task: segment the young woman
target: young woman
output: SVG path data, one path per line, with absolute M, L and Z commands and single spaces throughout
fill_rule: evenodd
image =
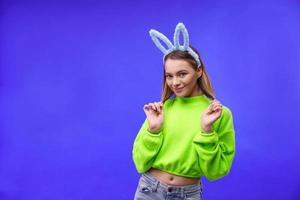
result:
M 164 74 L 162 98 L 160 102 L 154 102 L 143 105 L 146 118 L 133 144 L 133 160 L 138 171 L 141 175 L 135 195 L 135 199 L 151 200 L 156 199 L 202 199 L 202 186 L 201 177 L 204 176 L 211 181 L 221 178 L 229 173 L 234 156 L 235 150 L 235 142 L 233 121 L 231 111 L 225 106 L 220 103 L 216 98 L 205 68 L 203 63 L 197 50 L 189 45 L 185 50 L 176 48 L 164 55 Z

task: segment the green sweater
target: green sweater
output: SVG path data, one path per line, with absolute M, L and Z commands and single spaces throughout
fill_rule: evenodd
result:
M 157 134 L 152 133 L 148 131 L 148 120 L 146 119 L 140 129 L 136 137 L 133 145 L 132 154 L 134 163 L 138 172 L 143 173 L 147 171 L 152 167 L 175 175 L 188 177 L 199 178 L 202 176 L 206 176 L 208 180 L 212 181 L 221 178 L 229 173 L 235 153 L 235 135 L 232 115 L 230 110 L 226 106 L 222 105 L 222 113 L 219 119 L 214 122 L 212 126 L 213 131 L 210 133 L 205 133 L 201 128 L 201 114 L 210 105 L 210 100 L 204 95 L 199 96 L 187 97 L 176 97 L 172 99 L 168 99 L 164 104 L 164 122 L 162 127 Z

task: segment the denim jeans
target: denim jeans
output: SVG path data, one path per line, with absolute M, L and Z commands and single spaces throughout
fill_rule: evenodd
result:
M 141 175 L 135 195 L 134 200 L 202 200 L 202 191 L 203 189 L 201 180 L 199 184 L 197 184 L 182 186 L 175 186 L 166 184 L 161 182 L 149 172 L 146 172 Z

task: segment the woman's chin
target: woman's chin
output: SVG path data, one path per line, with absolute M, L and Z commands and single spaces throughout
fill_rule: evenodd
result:
M 185 93 L 183 92 L 175 92 L 175 95 L 180 97 L 184 97 L 185 95 Z

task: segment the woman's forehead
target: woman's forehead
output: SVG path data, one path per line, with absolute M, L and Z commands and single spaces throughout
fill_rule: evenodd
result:
M 192 68 L 190 64 L 186 61 L 182 60 L 167 60 L 165 64 L 165 69 L 166 73 L 176 73 L 183 70 L 185 71 L 189 71 L 193 69 Z

